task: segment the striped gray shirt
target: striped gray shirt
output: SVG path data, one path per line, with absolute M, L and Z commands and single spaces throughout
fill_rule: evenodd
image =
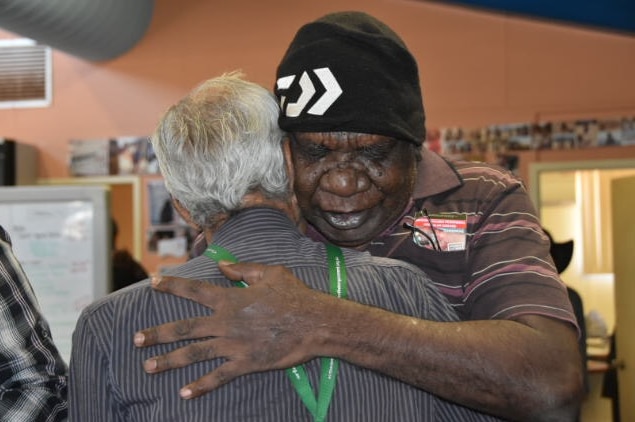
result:
M 137 330 L 175 320 L 211 314 L 210 310 L 196 303 L 152 290 L 146 280 L 91 304 L 82 312 L 73 337 L 73 347 L 70 365 L 69 402 L 71 420 L 79 422 L 138 421 L 311 421 L 311 415 L 301 401 L 284 371 L 274 371 L 243 376 L 213 392 L 193 400 L 182 400 L 178 394 L 179 388 L 217 367 L 219 359 L 149 376 L 142 370 L 142 362 L 147 358 L 170 351 L 182 343 L 140 349 L 133 347 L 132 336 Z M 381 374 L 341 361 L 336 387 L 327 417 L 328 421 L 482 421 L 499 420 L 454 404 Z M 303 237 L 283 214 L 270 209 L 260 208 L 243 211 L 224 225 L 215 236 L 215 243 L 230 251 L 241 261 L 285 265 L 312 288 L 328 293 L 328 266 L 324 245 Z M 427 277 L 414 266 L 385 258 L 375 258 L 366 253 L 344 250 L 350 300 L 421 318 L 446 321 L 457 321 L 457 315 Z M 205 280 L 228 288 L 232 285 L 219 273 L 215 261 L 200 255 L 170 272 L 175 275 Z M 319 384 L 320 360 L 314 360 L 304 365 L 314 388 Z

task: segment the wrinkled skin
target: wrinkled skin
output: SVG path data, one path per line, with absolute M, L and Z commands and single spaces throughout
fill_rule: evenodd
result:
M 213 390 L 245 374 L 292 367 L 319 356 L 332 356 L 390 376 L 453 401 L 509 420 L 528 421 L 574 421 L 582 391 L 582 368 L 575 331 L 566 323 L 535 315 L 521 316 L 514 320 L 465 321 L 453 323 L 419 320 L 313 291 L 284 267 L 246 263 L 232 264 L 222 263 L 219 268 L 231 280 L 243 280 L 251 286 L 247 289 L 223 288 L 194 280 L 166 277 L 156 278 L 155 289 L 196 301 L 214 310 L 212 316 L 174 322 L 146 329 L 135 335 L 135 346 L 142 347 L 188 339 L 204 339 L 163 355 L 148 359 L 143 366 L 148 373 L 157 373 L 209 359 L 224 358 L 218 368 L 181 389 L 182 398 L 194 398 Z M 417 159 L 414 146 L 379 136 L 352 134 L 296 134 L 292 142 L 296 195 L 305 218 L 329 240 L 340 245 L 362 249 L 400 215 L 409 202 L 415 180 Z
M 412 144 L 377 135 L 342 133 L 296 133 L 292 138 L 291 146 L 295 173 L 295 192 L 304 218 L 321 232 L 328 240 L 341 246 L 358 247 L 365 245 L 381 233 L 400 216 L 408 204 L 414 187 L 417 163 L 415 149 Z

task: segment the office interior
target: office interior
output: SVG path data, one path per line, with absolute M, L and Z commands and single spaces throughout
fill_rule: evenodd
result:
M 110 211 L 119 224 L 118 247 L 130 250 L 151 273 L 183 261 L 188 257 L 148 253 L 148 233 L 152 223 L 148 211 L 148 186 L 161 181 L 158 174 L 74 176 L 69 169 L 69 141 L 73 139 L 103 139 L 126 136 L 150 136 L 162 112 L 206 78 L 239 69 L 251 80 L 272 88 L 276 67 L 295 31 L 304 23 L 332 11 L 361 10 L 379 17 L 400 34 L 418 61 L 428 128 L 468 127 L 474 128 L 513 123 L 635 117 L 635 33 L 630 32 L 463 6 L 439 1 L 405 0 L 326 0 L 318 2 L 233 0 L 229 2 L 155 0 L 151 19 L 141 37 L 130 48 L 111 58 L 93 60 L 56 48 L 52 50 L 52 98 L 49 106 L 0 108 L 0 136 L 33 147 L 37 152 L 31 183 L 41 185 L 107 185 L 110 192 Z M 616 249 L 625 250 L 630 245 L 616 243 L 611 228 L 612 209 L 611 188 L 614 180 L 635 176 L 635 145 L 518 152 L 518 173 L 525 183 L 545 225 L 557 241 L 575 240 L 573 260 L 561 278 L 578 291 L 598 330 L 610 335 L 618 324 L 613 256 Z M 611 401 L 600 396 L 607 342 L 595 339 L 589 350 L 602 363 L 590 365 L 591 390 L 584 404 L 582 421 L 612 421 Z M 25 37 L 0 27 L 0 41 Z M 633 208 L 633 198 L 614 201 L 616 207 Z M 629 326 L 634 321 L 619 321 L 620 326 Z

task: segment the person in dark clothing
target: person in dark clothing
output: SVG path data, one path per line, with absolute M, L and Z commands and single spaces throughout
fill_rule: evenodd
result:
M 576 290 L 569 286 L 566 286 L 569 299 L 572 305 L 580 330 L 580 335 L 578 339 L 579 349 L 583 364 L 586 364 L 587 358 L 587 340 L 584 309 L 582 298 Z M 556 267 L 558 274 L 564 272 L 569 265 L 572 258 L 574 243 L 572 239 L 565 242 L 555 242 L 550 232 L 543 228 L 544 232 L 548 236 L 550 243 L 550 254 Z M 584 369 L 584 390 L 587 395 L 589 391 L 589 383 L 587 371 Z M 579 414 L 577 420 L 581 420 Z
M 148 274 L 144 267 L 132 256 L 128 250 L 122 249 L 116 249 L 116 238 L 118 234 L 118 225 L 114 219 L 111 219 L 112 237 L 112 291 L 118 290 L 144 279 L 148 278 Z
M 616 339 L 614 331 L 610 338 L 610 343 L 608 361 L 610 364 L 609 370 L 605 373 L 602 386 L 601 396 L 611 400 L 612 420 L 614 422 L 620 422 L 621 419 L 619 407 L 619 389 L 617 371 L 617 367 L 615 363 L 616 356 Z
M 28 277 L 13 250 L 13 246 L 8 232 L 0 225 L 0 422 L 31 421 L 42 421 L 59 422 L 66 421 L 68 416 L 67 389 L 67 366 L 53 340 L 48 322 L 42 313 L 36 296 Z

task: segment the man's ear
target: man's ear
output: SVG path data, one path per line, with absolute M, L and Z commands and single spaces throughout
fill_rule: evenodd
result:
M 189 226 L 199 231 L 201 230 L 201 227 L 192 220 L 191 214 L 183 205 L 178 199 L 172 198 L 171 199 L 172 204 L 177 212 Z
M 290 184 L 289 188 L 291 193 L 291 214 L 299 230 L 304 233 L 306 229 L 306 222 L 301 214 L 294 188 L 294 176 L 295 174 L 291 149 L 291 143 L 290 138 L 288 135 L 283 142 L 283 149 L 286 167 Z
M 294 180 L 294 169 L 291 149 L 290 142 L 290 137 L 286 136 L 282 144 L 286 167 L 290 184 L 290 188 L 293 192 Z

